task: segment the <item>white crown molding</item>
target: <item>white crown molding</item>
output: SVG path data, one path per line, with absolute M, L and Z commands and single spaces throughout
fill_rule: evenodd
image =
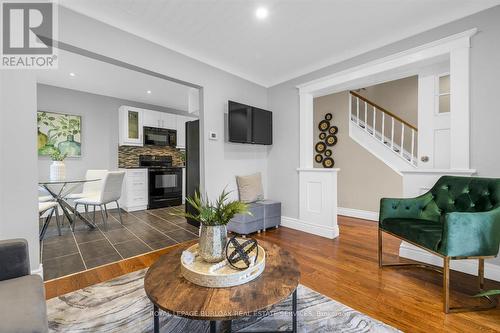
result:
M 314 63 L 314 64 L 302 67 L 285 75 L 281 76 L 276 79 L 271 79 L 243 71 L 237 67 L 224 64 L 212 58 L 203 56 L 194 51 L 190 50 L 171 42 L 165 42 L 156 37 L 143 32 L 132 31 L 127 24 L 122 23 L 109 17 L 103 18 L 96 18 L 90 13 L 82 8 L 74 9 L 63 4 L 59 4 L 60 6 L 79 13 L 133 35 L 147 40 L 156 44 L 193 59 L 258 85 L 268 88 L 338 63 L 411 37 L 430 30 L 440 26 L 474 14 L 479 11 L 467 13 L 463 15 L 455 15 L 431 24 L 419 26 L 402 33 L 396 33 L 387 38 L 371 43 L 367 43 L 340 56 L 334 56 Z M 485 10 L 489 8 L 480 9 Z
M 470 47 L 470 38 L 477 33 L 477 28 L 473 28 L 462 32 L 409 49 L 381 58 L 356 66 L 316 79 L 295 86 L 300 90 L 300 93 L 313 93 L 324 88 L 337 85 L 363 77 L 382 72 L 412 63 L 450 53 L 452 49 Z

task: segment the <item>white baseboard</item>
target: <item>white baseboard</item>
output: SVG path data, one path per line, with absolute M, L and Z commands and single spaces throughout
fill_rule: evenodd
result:
M 289 217 L 281 216 L 281 224 L 282 226 L 290 228 L 308 233 L 331 239 L 333 239 L 339 236 L 339 230 L 338 226 L 332 227 L 328 227 L 315 224 Z
M 399 253 L 400 257 L 402 257 L 430 264 L 441 267 L 443 266 L 443 259 L 440 258 L 424 250 L 414 247 L 407 243 L 403 242 L 401 243 Z M 472 260 L 451 260 L 450 269 L 477 276 L 478 267 L 478 260 L 470 259 Z M 493 280 L 500 281 L 500 266 L 489 263 L 485 259 L 485 278 Z
M 31 274 L 33 275 L 36 274 L 41 276 L 43 280 L 43 264 L 40 263 L 38 268 L 36 269 L 31 270 Z
M 379 213 L 377 212 L 363 210 L 355 209 L 350 208 L 338 207 L 338 215 L 341 215 L 345 216 L 358 218 L 367 220 L 378 221 L 379 217 Z

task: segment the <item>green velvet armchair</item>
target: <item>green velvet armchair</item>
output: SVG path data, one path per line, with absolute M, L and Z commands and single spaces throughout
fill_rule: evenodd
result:
M 468 177 L 442 176 L 428 192 L 415 198 L 401 199 L 381 198 L 379 220 L 379 266 L 416 266 L 430 268 L 429 265 L 400 263 L 392 264 L 384 264 L 382 260 L 382 232 L 387 233 L 443 258 L 443 269 L 431 267 L 443 272 L 443 305 L 444 313 L 487 309 L 496 306 L 496 299 L 488 299 L 490 304 L 472 307 L 451 308 L 449 302 L 449 267 L 451 259 L 479 259 L 478 269 L 479 289 L 483 291 L 484 283 L 484 259 L 496 257 L 499 251 L 500 237 L 500 179 Z

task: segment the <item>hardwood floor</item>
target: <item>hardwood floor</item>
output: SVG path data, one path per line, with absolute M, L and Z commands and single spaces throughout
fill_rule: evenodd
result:
M 301 276 L 301 283 L 313 289 L 357 310 L 407 332 L 500 332 L 500 307 L 494 310 L 444 315 L 442 311 L 441 294 L 442 279 L 440 274 L 429 270 L 412 268 L 404 269 L 386 268 L 379 270 L 377 260 L 377 223 L 345 217 L 339 217 L 340 237 L 334 240 L 327 239 L 283 227 L 260 234 L 256 238 L 274 242 L 293 253 L 300 264 Z M 47 298 L 51 298 L 131 272 L 150 266 L 159 256 L 172 250 L 174 246 L 73 275 L 50 281 L 45 284 Z M 465 293 L 474 294 L 476 291 L 477 279 L 472 276 L 454 271 L 451 275 L 452 304 L 470 302 Z M 385 261 L 397 260 L 399 241 L 389 236 L 384 236 L 384 247 Z M 486 280 L 486 288 L 500 289 L 500 283 Z

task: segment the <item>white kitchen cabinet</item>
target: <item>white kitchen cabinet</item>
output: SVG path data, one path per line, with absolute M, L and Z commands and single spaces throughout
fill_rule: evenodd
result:
M 148 169 L 138 168 L 136 169 L 120 169 L 125 172 L 125 178 L 122 190 L 122 194 L 119 203 L 122 209 L 128 212 L 148 209 Z
M 176 129 L 176 118 L 179 117 L 175 114 L 163 113 L 161 113 L 161 126 L 162 128 L 171 129 Z
M 161 120 L 161 113 L 156 111 L 148 110 L 143 110 L 143 126 L 152 127 L 158 128 L 162 126 L 160 124 Z
M 176 115 L 167 113 L 149 110 L 143 110 L 143 126 L 159 128 L 170 129 L 176 129 Z
M 143 110 L 138 108 L 123 106 L 119 107 L 119 145 L 143 146 Z

